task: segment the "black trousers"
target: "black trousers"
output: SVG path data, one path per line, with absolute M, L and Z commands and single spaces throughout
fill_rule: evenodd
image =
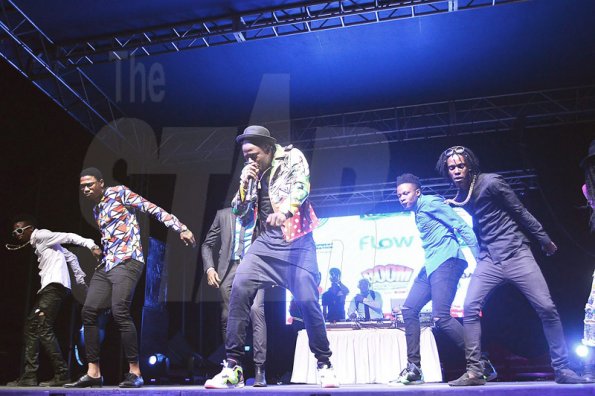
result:
M 91 280 L 85 302 L 82 311 L 86 349 L 86 355 L 88 363 L 98 363 L 100 359 L 100 352 L 99 329 L 97 322 L 99 313 L 110 306 L 112 314 L 120 332 L 122 344 L 128 363 L 136 363 L 139 359 L 137 331 L 130 312 L 130 307 L 136 286 L 143 272 L 144 263 L 134 260 L 130 260 L 117 265 L 107 272 L 103 266 L 96 270 Z
M 481 361 L 481 326 L 479 313 L 490 293 L 497 287 L 506 282 L 513 283 L 529 301 L 542 321 L 543 330 L 549 346 L 552 367 L 556 370 L 568 367 L 568 353 L 561 322 L 555 305 L 551 298 L 546 281 L 528 246 L 524 246 L 515 252 L 512 257 L 502 262 L 495 262 L 487 252 L 482 252 L 468 289 L 464 305 L 464 329 L 467 364 L 467 370 L 477 375 L 483 373 L 483 367 Z
M 451 306 L 456 294 L 458 283 L 467 265 L 465 261 L 455 258 L 451 258 L 443 263 L 428 276 L 424 267 L 415 280 L 402 308 L 407 345 L 408 362 L 420 365 L 421 358 L 420 353 L 420 321 L 419 317 L 421 309 L 432 299 L 432 316 L 436 327 L 445 332 L 457 345 L 463 351 L 465 346 L 463 326 L 454 318 L 450 314 Z
M 254 363 L 258 365 L 262 365 L 266 363 L 267 343 L 267 330 L 264 309 L 264 305 L 265 289 L 259 289 L 255 297 L 254 301 L 250 309 L 250 318 L 252 323 L 253 337 L 253 351 Z M 226 275 L 222 281 L 219 289 L 221 294 L 222 300 L 221 307 L 222 311 L 221 318 L 221 325 L 223 340 L 226 341 L 227 326 L 229 311 L 229 304 L 231 295 L 231 291 L 237 268 L 239 264 L 239 260 L 231 263 Z
M 53 327 L 63 301 L 67 296 L 69 292 L 63 285 L 56 283 L 51 283 L 39 292 L 35 299 L 33 308 L 26 321 L 24 332 L 25 358 L 25 365 L 23 378 L 36 378 L 36 374 L 39 367 L 39 348 L 40 344 L 50 358 L 55 375 L 67 375 L 68 371 L 67 365 L 64 359 L 58 342 L 54 332 Z
M 302 313 L 305 326 L 309 339 L 309 347 L 319 362 L 328 363 L 331 353 L 324 320 L 318 300 L 318 283 L 315 274 L 285 261 L 274 258 L 248 252 L 237 270 L 232 288 L 226 342 L 227 357 L 239 361 L 243 358 L 246 333 L 246 328 L 249 322 L 250 310 L 258 290 L 275 285 L 289 289 L 293 295 Z

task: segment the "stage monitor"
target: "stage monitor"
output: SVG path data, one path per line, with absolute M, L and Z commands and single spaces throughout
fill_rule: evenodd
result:
M 316 245 L 319 269 L 321 273 L 320 295 L 330 287 L 329 269 L 334 267 L 340 269 L 342 273 L 341 282 L 349 288 L 349 294 L 346 299 L 345 307 L 346 313 L 352 299 L 359 291 L 357 286 L 360 279 L 365 278 L 370 281 L 372 290 L 382 295 L 384 317 L 391 318 L 392 311 L 399 311 L 416 277 L 424 264 L 424 253 L 418 231 L 415 224 L 413 211 L 382 214 L 321 218 L 319 227 L 315 229 L 313 234 Z M 451 308 L 451 314 L 456 317 L 462 316 L 464 299 L 470 279 L 476 263 L 468 247 L 464 247 L 463 252 L 469 264 L 459 283 L 457 293 Z M 472 219 L 463 209 L 455 208 L 456 212 L 470 225 Z M 286 323 L 290 324 L 292 320 L 289 310 L 291 295 L 288 291 L 287 298 Z M 431 312 L 431 301 L 423 310 Z

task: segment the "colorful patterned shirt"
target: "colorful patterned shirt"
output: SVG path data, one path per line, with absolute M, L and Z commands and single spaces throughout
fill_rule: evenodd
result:
M 135 214 L 135 210 L 151 214 L 155 218 L 169 228 L 177 232 L 182 232 L 185 227 L 176 217 L 122 185 L 106 188 L 100 201 L 93 209 L 94 216 L 102 235 L 101 241 L 103 248 L 102 264 L 105 264 L 106 272 L 122 262 L 131 259 L 144 262 L 140 236 L 140 229 Z
M 318 220 L 310 203 L 307 198 L 310 192 L 309 167 L 306 159 L 302 152 L 291 145 L 284 147 L 276 144 L 276 150 L 271 165 L 271 169 L 268 175 L 268 197 L 275 213 L 282 213 L 286 214 L 290 212 L 292 216 L 287 219 L 281 228 L 284 238 L 288 242 L 294 241 L 309 233 L 318 226 Z M 246 195 L 247 193 L 241 185 L 232 202 L 232 210 L 238 217 L 244 217 L 254 209 L 255 203 Z M 263 208 L 255 208 L 257 211 Z

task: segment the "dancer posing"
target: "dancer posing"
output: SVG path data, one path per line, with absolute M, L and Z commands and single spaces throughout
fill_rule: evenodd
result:
M 195 246 L 195 240 L 191 231 L 174 216 L 124 186 L 105 187 L 102 173 L 97 168 L 87 168 L 80 173 L 80 189 L 84 197 L 95 203 L 93 213 L 102 236 L 103 257 L 91 280 L 86 300 L 82 310 L 88 367 L 87 373 L 76 381 L 64 386 L 77 388 L 102 386 L 103 382 L 100 367 L 100 353 L 99 332 L 97 321 L 100 311 L 111 306 L 112 315 L 120 331 L 124 352 L 129 365 L 129 371 L 119 386 L 125 388 L 138 388 L 144 384 L 139 365 L 137 330 L 130 314 L 130 307 L 136 285 L 144 269 L 144 260 L 140 238 L 140 230 L 134 210 L 148 213 L 168 227 L 180 234 L 180 239 L 187 245 Z
M 486 298 L 493 289 L 506 282 L 514 284 L 525 296 L 536 311 L 542 322 L 544 332 L 549 345 L 551 359 L 556 383 L 583 383 L 582 379 L 568 367 L 568 354 L 560 318 L 543 275 L 532 254 L 525 232 L 533 236 L 540 244 L 542 249 L 546 255 L 552 255 L 557 251 L 557 247 L 543 229 L 542 225 L 529 213 L 503 178 L 497 174 L 481 173 L 478 159 L 470 149 L 462 146 L 455 146 L 445 150 L 439 157 L 436 168 L 442 176 L 451 180 L 458 189 L 457 196 L 448 202 L 454 205 L 464 207 L 473 218 L 474 227 L 480 242 L 479 260 L 468 289 L 464 306 L 464 325 L 467 365 L 467 372 L 456 380 L 448 383 L 452 386 L 484 385 L 485 381 L 483 374 L 484 369 L 481 359 L 481 324 L 479 315 Z
M 54 332 L 53 326 L 63 301 L 69 293 L 71 288 L 71 282 L 68 267 L 72 270 L 77 284 L 85 286 L 85 274 L 81 269 L 76 256 L 60 245 L 65 244 L 73 244 L 88 248 L 96 258 L 101 257 L 101 250 L 92 239 L 86 239 L 76 234 L 70 233 L 53 232 L 46 229 L 37 229 L 34 220 L 28 216 L 22 216 L 15 219 L 12 233 L 20 245 L 7 245 L 8 250 L 15 250 L 30 245 L 34 250 L 39 262 L 41 287 L 36 296 L 31 312 L 27 318 L 24 331 L 25 359 L 24 371 L 20 378 L 7 384 L 7 386 L 37 386 L 37 373 L 39 366 L 39 348 L 40 344 L 48 355 L 53 366 L 54 376 L 51 380 L 39 383 L 39 386 L 61 386 L 70 381 L 67 364 L 64 359 L 58 342 Z

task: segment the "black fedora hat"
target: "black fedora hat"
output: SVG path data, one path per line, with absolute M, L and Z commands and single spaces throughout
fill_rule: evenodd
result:
M 262 126 L 255 125 L 246 127 L 242 134 L 236 137 L 236 142 L 240 144 L 247 140 L 263 141 L 268 143 L 275 144 L 277 140 L 271 136 L 269 130 Z
M 589 147 L 588 154 L 586 157 L 581 160 L 580 165 L 581 167 L 585 168 L 587 164 L 588 161 L 594 157 L 595 157 L 595 139 L 593 140 L 592 140 Z

